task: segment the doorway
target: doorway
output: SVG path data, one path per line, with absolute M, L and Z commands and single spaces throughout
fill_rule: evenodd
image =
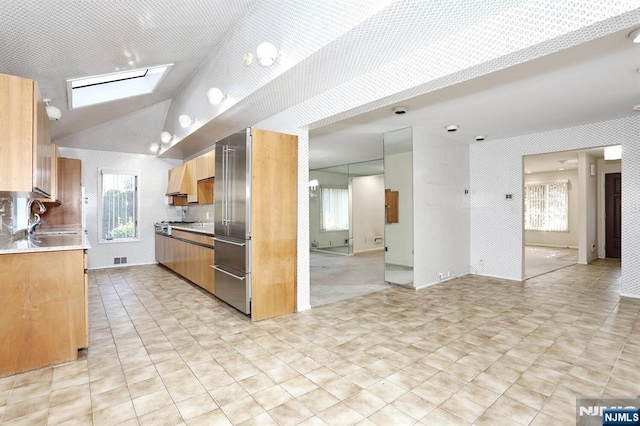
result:
M 609 173 L 605 175 L 605 249 L 607 258 L 621 258 L 621 173 Z

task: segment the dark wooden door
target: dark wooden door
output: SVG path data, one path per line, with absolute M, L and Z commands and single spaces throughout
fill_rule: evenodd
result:
M 606 243 L 606 258 L 621 258 L 621 173 L 605 174 L 605 206 L 606 216 L 605 221 Z

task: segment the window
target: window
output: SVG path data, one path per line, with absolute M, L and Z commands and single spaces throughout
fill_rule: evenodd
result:
M 109 170 L 101 170 L 100 209 L 99 215 L 100 241 L 104 242 L 138 240 L 138 202 L 137 183 L 138 175 L 137 171 Z
M 67 79 L 67 86 L 69 109 L 74 109 L 144 94 L 152 93 L 163 79 L 172 64 L 120 72 L 72 79 Z
M 564 181 L 563 182 L 537 183 L 525 184 L 525 230 L 563 232 L 568 232 L 568 182 Z
M 348 188 L 326 187 L 321 187 L 321 231 L 341 231 L 349 229 L 349 219 L 348 215 L 349 203 Z

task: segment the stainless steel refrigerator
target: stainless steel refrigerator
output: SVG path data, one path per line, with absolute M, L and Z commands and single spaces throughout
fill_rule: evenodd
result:
M 215 271 L 215 295 L 232 306 L 246 314 L 251 314 L 251 162 L 251 127 L 218 141 L 215 150 L 215 165 L 216 175 L 214 187 L 214 216 L 215 263 L 212 267 Z

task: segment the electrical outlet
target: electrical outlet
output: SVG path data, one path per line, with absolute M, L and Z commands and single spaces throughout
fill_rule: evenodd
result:
M 206 212 L 206 218 L 208 221 L 210 217 L 210 213 L 208 212 Z

